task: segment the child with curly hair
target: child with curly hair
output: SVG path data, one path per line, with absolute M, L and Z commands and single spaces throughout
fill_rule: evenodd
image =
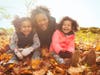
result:
M 37 51 L 36 49 L 40 47 L 40 43 L 37 33 L 36 34 L 35 30 L 33 26 L 30 18 L 26 17 L 19 18 L 17 17 L 13 22 L 14 28 L 15 26 L 15 31 L 11 38 L 10 43 L 10 48 L 14 53 L 16 57 L 20 60 L 21 60 L 33 53 Z M 38 53 L 39 54 L 34 54 L 36 55 L 40 54 Z
M 67 17 L 64 17 L 58 25 L 58 27 L 54 33 L 52 37 L 52 42 L 50 46 L 50 51 L 52 54 L 56 59 L 59 63 L 67 63 L 71 63 L 67 61 L 69 61 L 69 59 L 71 59 L 73 54 L 75 50 L 75 41 L 74 43 L 75 37 L 75 33 L 78 29 L 78 25 L 77 22 L 69 17 L 65 16 Z M 68 60 L 66 59 L 67 57 L 68 59 Z

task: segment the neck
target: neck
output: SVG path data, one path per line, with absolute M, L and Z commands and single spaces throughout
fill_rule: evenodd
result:
M 70 35 L 75 33 L 72 31 L 71 31 L 67 33 L 63 33 L 66 35 Z

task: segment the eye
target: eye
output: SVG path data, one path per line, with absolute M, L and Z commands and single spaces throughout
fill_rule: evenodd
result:
M 68 26 L 65 24 L 63 24 L 63 26 Z

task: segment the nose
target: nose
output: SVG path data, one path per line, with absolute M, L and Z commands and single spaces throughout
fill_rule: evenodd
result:
M 63 27 L 68 28 L 68 26 L 66 25 Z
M 45 21 L 41 21 L 41 25 L 44 25 L 45 23 Z
M 25 30 L 28 30 L 30 28 L 26 27 Z

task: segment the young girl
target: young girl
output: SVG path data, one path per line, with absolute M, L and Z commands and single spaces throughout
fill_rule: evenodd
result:
M 73 52 L 74 54 L 75 46 L 74 41 L 75 37 L 75 33 L 73 32 L 76 32 L 78 30 L 78 26 L 77 22 L 69 17 L 64 17 L 59 24 L 57 29 L 54 33 L 52 37 L 52 42 L 50 46 L 50 50 L 52 54 L 53 52 L 53 55 L 59 63 L 70 63 L 66 61 L 68 60 L 65 58 L 71 59 Z
M 36 49 L 40 46 L 40 44 L 38 36 L 34 29 L 31 21 L 30 18 L 26 17 L 22 17 L 24 18 L 17 18 L 13 21 L 13 25 L 14 25 L 16 31 L 15 32 L 12 36 L 11 38 L 10 45 L 11 50 L 12 50 L 17 58 L 21 60 L 22 59 L 23 59 L 29 55 Z

